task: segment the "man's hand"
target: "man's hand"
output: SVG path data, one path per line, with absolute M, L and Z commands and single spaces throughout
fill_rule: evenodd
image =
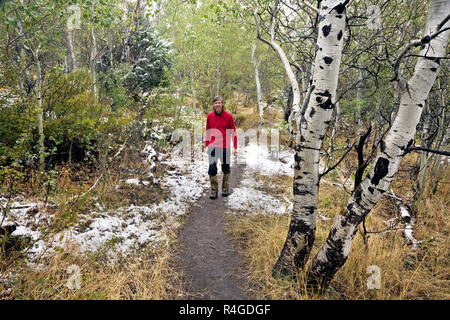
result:
M 235 156 L 236 156 L 237 152 L 237 148 L 233 148 L 232 155 Z

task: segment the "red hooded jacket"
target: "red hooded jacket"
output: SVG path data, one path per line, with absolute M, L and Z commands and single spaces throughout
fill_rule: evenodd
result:
M 206 124 L 206 128 L 205 147 L 209 146 L 223 148 L 229 148 L 230 144 L 231 136 L 233 136 L 233 144 L 234 148 L 237 148 L 237 138 L 235 125 L 233 116 L 229 113 L 222 109 L 221 115 L 217 115 L 214 111 L 208 114 Z

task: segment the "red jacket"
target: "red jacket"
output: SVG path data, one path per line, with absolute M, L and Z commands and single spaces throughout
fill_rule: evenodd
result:
M 231 136 L 233 136 L 233 142 L 234 148 L 237 148 L 237 139 L 236 130 L 233 117 L 232 115 L 224 110 L 222 110 L 221 114 L 217 115 L 214 111 L 208 114 L 206 124 L 206 128 L 205 147 L 211 146 L 216 147 L 225 148 L 229 148 L 230 144 Z

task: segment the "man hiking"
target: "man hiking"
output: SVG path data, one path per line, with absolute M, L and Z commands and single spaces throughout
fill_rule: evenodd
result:
M 230 146 L 231 136 L 233 136 L 233 155 L 236 155 L 237 141 L 236 130 L 233 117 L 232 115 L 224 110 L 224 103 L 222 97 L 215 97 L 213 101 L 213 111 L 207 115 L 206 128 L 205 147 L 209 156 L 209 165 L 208 174 L 210 178 L 211 188 L 210 199 L 217 199 L 218 188 L 217 169 L 217 162 L 220 158 L 223 176 L 222 183 L 222 196 L 225 197 L 230 194 L 230 152 L 231 148 Z

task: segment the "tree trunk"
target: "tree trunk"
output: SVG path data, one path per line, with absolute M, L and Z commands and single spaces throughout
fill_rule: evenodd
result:
M 354 112 L 354 133 L 356 137 L 359 137 L 361 133 L 361 111 L 363 95 L 361 85 L 362 87 L 363 77 L 363 71 L 360 69 L 358 69 L 358 78 L 357 99 L 357 104 L 356 109 Z
M 27 67 L 24 71 L 24 76 L 22 76 L 21 68 L 21 64 L 26 60 L 25 41 L 25 37 L 20 37 L 17 42 L 17 51 L 19 56 L 16 62 L 11 60 L 11 64 L 15 66 L 18 74 L 18 80 L 20 93 L 22 98 L 26 96 L 31 94 L 32 84 L 32 78 Z M 22 22 L 18 19 L 18 34 L 23 34 L 24 30 L 22 24 Z M 19 2 L 23 4 L 23 1 Z
M 294 276 L 297 268 L 302 268 L 309 255 L 315 239 L 316 219 L 316 211 L 318 200 L 319 166 L 319 152 L 328 126 L 330 121 L 335 103 L 339 69 L 342 55 L 343 41 L 343 34 L 345 30 L 346 11 L 345 6 L 348 1 L 332 0 L 322 1 L 320 12 L 321 20 L 318 27 L 317 52 L 315 58 L 312 86 L 314 86 L 304 117 L 301 123 L 300 133 L 296 138 L 293 188 L 294 198 L 293 211 L 287 238 L 279 258 L 274 268 L 274 274 Z
M 191 78 L 192 96 L 192 106 L 195 111 L 196 107 L 196 98 L 195 81 L 195 71 L 192 69 L 190 73 L 191 74 Z
M 427 181 L 428 169 L 431 162 L 431 155 L 427 152 L 421 152 L 419 159 L 419 171 L 417 179 L 418 187 L 418 191 L 416 200 L 420 201 L 422 197 Z M 423 124 L 424 122 L 423 129 L 421 135 L 421 146 L 427 148 L 432 146 L 427 142 L 427 138 L 429 138 L 430 122 L 431 121 L 429 111 L 430 107 L 428 102 L 426 100 L 423 112 Z
M 381 116 L 381 103 L 377 102 L 375 109 L 374 119 L 373 119 L 372 123 L 373 133 L 374 131 L 373 137 L 372 150 L 375 151 L 375 146 L 381 134 L 381 132 L 383 124 L 383 120 Z
M 271 37 L 270 41 L 267 41 L 262 38 L 260 34 L 260 28 L 259 21 L 257 17 L 257 9 L 254 13 L 255 20 L 257 27 L 257 38 L 269 45 L 277 52 L 279 56 L 289 80 L 291 85 L 292 91 L 292 102 L 288 123 L 289 130 L 292 134 L 291 122 L 294 122 L 296 126 L 296 130 L 297 132 L 300 120 L 300 91 L 299 84 L 296 77 L 294 72 L 292 69 L 291 64 L 286 54 L 282 48 L 276 43 L 275 36 L 275 16 L 277 8 L 279 1 L 276 1 L 271 11 L 270 35 Z M 286 115 L 286 109 L 285 111 L 285 117 Z M 289 101 L 288 104 L 289 107 Z
M 342 209 L 334 223 L 325 244 L 313 260 L 308 276 L 312 284 L 319 284 L 326 287 L 337 272 L 345 262 L 351 249 L 352 242 L 360 224 L 390 185 L 397 171 L 405 150 L 412 143 L 416 130 L 416 126 L 420 120 L 423 107 L 440 68 L 440 57 L 444 57 L 450 31 L 446 30 L 430 41 L 420 53 L 423 57 L 419 57 L 414 73 L 406 86 L 401 86 L 402 88 L 399 108 L 394 122 L 384 141 L 381 145 L 373 166 L 369 173 L 350 197 L 346 207 Z M 450 11 L 450 0 L 431 0 L 428 15 L 426 28 L 424 34 L 433 34 L 438 26 Z M 450 25 L 447 21 L 446 28 Z
M 217 61 L 217 66 L 216 83 L 216 96 L 219 96 L 220 94 L 220 83 L 221 79 L 220 64 L 218 59 Z
M 42 75 L 41 66 L 39 58 L 40 45 L 37 49 L 32 51 L 33 57 L 35 61 L 36 73 L 37 80 L 36 81 L 36 96 L 38 108 L 38 122 L 39 144 L 39 169 L 40 173 L 43 173 L 45 168 L 45 147 L 44 143 L 45 137 L 44 138 L 43 119 L 42 92 Z
M 335 141 L 337 134 L 338 131 L 339 133 L 340 123 L 340 118 L 341 116 L 340 105 L 338 101 L 335 105 L 336 105 L 335 112 L 335 120 L 333 128 L 331 135 L 330 149 L 330 153 L 334 151 Z
M 448 141 L 450 133 L 450 128 L 444 126 L 445 121 L 446 117 L 446 113 L 447 107 L 445 99 L 446 90 L 442 86 L 441 80 L 438 78 L 438 87 L 441 91 L 441 97 L 440 101 L 441 113 L 439 117 L 438 126 L 439 124 L 438 132 L 436 138 L 436 142 L 435 149 L 442 150 L 446 150 L 448 145 L 447 141 Z M 432 184 L 431 193 L 434 194 L 441 179 L 442 179 L 442 175 L 438 174 L 440 170 L 439 170 L 443 161 L 444 157 L 443 155 L 436 155 L 436 154 L 432 156 L 433 168 L 431 174 Z
M 252 49 L 252 62 L 254 69 L 256 85 L 257 97 L 257 101 L 260 121 L 260 126 L 263 122 L 264 116 L 264 112 L 262 96 L 260 79 L 259 74 L 259 63 L 257 60 L 256 55 L 255 57 L 258 42 L 256 40 L 255 44 Z
M 68 70 L 69 73 L 77 69 L 77 64 L 76 57 L 73 44 L 73 39 L 74 35 L 73 34 L 73 30 L 69 28 L 67 34 L 69 47 L 70 59 L 71 64 Z
M 114 57 L 113 53 L 114 45 L 114 39 L 112 35 L 109 40 L 109 45 L 110 67 L 113 71 L 114 67 Z
M 96 59 L 97 53 L 96 38 L 94 32 L 94 27 L 92 24 L 91 29 L 91 53 L 90 58 L 91 62 L 90 64 L 90 68 L 92 83 L 92 91 L 93 101 L 95 105 L 97 102 L 97 95 L 96 74 Z
M 72 165 L 72 153 L 73 143 L 73 139 L 72 137 L 70 141 L 69 154 L 69 159 L 68 157 L 69 167 L 73 166 Z
M 437 190 L 437 188 L 440 182 L 444 176 L 443 171 L 447 168 L 448 162 L 447 160 L 444 160 L 444 155 L 435 155 L 433 169 L 431 175 L 432 183 L 431 194 L 435 194 Z M 449 141 L 450 137 L 450 128 L 447 128 L 446 132 L 445 133 L 442 137 L 439 150 L 440 149 L 444 150 L 448 150 L 448 145 L 447 141 Z M 445 163 L 444 165 L 442 164 Z
M 136 28 L 137 30 L 139 18 L 139 14 L 141 2 L 141 0 L 137 0 L 136 3 L 135 7 L 133 11 L 132 16 L 133 21 L 128 27 L 125 35 L 124 44 L 121 55 L 120 62 L 124 62 L 129 56 L 130 51 L 129 48 L 129 43 L 133 33 L 132 29 L 134 25 L 135 30 Z
M 292 110 L 293 97 L 293 93 L 292 86 L 289 86 L 289 88 L 287 100 L 286 105 L 284 111 L 284 119 L 287 123 L 289 121 Z
M 295 123 L 298 127 L 299 122 L 300 108 L 300 91 L 299 84 L 293 71 L 290 65 L 290 63 L 285 53 L 281 47 L 272 39 L 271 44 L 272 48 L 279 54 L 281 60 L 287 74 L 292 87 L 293 96 L 291 116 L 291 121 Z

